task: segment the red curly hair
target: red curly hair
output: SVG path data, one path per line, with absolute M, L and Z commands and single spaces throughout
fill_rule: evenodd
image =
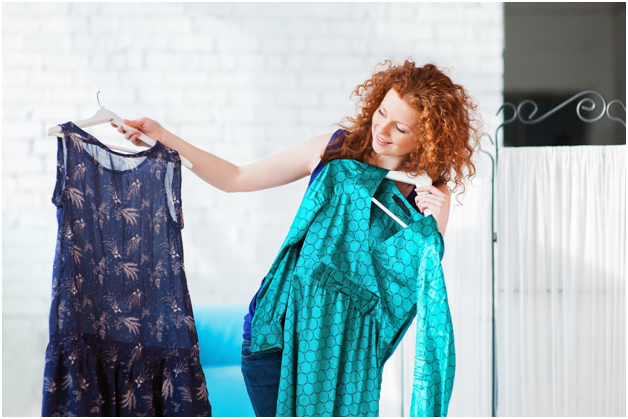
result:
M 340 147 L 334 151 L 330 145 L 320 158 L 326 162 L 336 159 L 352 159 L 368 163 L 373 153 L 371 128 L 373 116 L 389 90 L 394 89 L 403 100 L 418 113 L 419 119 L 415 137 L 415 148 L 397 170 L 408 172 L 413 174 L 426 173 L 436 185 L 454 180 L 454 192 L 460 187 L 464 193 L 464 178 L 470 178 L 475 175 L 475 167 L 471 160 L 475 145 L 479 145 L 479 119 L 476 115 L 476 106 L 464 88 L 456 84 L 433 64 L 428 64 L 422 67 L 416 67 L 414 62 L 407 61 L 402 65 L 394 65 L 388 60 L 381 64 L 389 66 L 374 74 L 371 78 L 355 88 L 351 96 L 358 96 L 359 114 L 355 117 L 347 117 L 348 125 L 337 124 L 349 131 L 345 135 Z

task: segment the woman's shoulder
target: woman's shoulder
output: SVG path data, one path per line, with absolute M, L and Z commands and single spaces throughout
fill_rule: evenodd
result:
M 335 150 L 340 148 L 345 137 L 348 131 L 344 129 L 338 129 L 331 135 L 329 139 L 324 148 L 323 152 L 330 150 Z
M 341 143 L 344 138 L 349 132 L 348 130 L 341 128 L 335 131 L 332 135 L 330 139 L 330 146 L 336 139 L 338 143 Z

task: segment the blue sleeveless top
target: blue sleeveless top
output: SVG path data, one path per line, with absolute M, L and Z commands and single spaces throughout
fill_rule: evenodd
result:
M 261 282 L 260 286 L 249 305 L 249 312 L 244 316 L 243 335 L 243 340 L 251 340 L 251 323 L 254 316 L 257 298 L 266 278 L 265 276 Z M 328 144 L 327 149 L 332 150 L 339 148 L 346 132 L 346 130 L 338 129 L 332 136 Z M 308 184 L 308 188 L 323 169 L 327 163 L 321 160 L 312 173 Z M 414 189 L 406 198 L 409 204 L 418 211 L 418 208 L 415 202 L 416 192 Z

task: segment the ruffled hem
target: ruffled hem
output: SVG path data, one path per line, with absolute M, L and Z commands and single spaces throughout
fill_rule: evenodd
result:
M 42 416 L 211 416 L 211 407 L 208 397 L 204 373 L 199 361 L 198 344 L 189 349 L 175 349 L 147 347 L 137 343 L 127 343 L 103 339 L 93 335 L 82 334 L 61 340 L 52 338 L 47 348 L 44 381 Z

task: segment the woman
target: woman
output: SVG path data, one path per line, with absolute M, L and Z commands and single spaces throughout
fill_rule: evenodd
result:
M 351 159 L 386 169 L 415 173 L 426 173 L 433 181 L 433 186 L 417 188 L 410 184 L 395 182 L 398 189 L 413 207 L 422 213 L 427 209 L 431 211 L 441 234 L 445 234 L 449 213 L 451 193 L 446 183 L 452 181 L 455 185 L 454 190 L 464 190 L 463 180 L 476 174 L 471 159 L 475 145 L 478 141 L 477 127 L 473 127 L 475 106 L 462 86 L 456 85 L 434 65 L 419 67 L 409 61 L 397 66 L 387 61 L 387 66 L 353 91 L 360 99 L 361 108 L 356 118 L 347 118 L 348 124 L 333 134 L 320 135 L 258 162 L 239 167 L 191 145 L 166 130 L 158 122 L 145 118 L 124 122 L 135 129 L 124 132 L 123 126 L 117 129 L 136 145 L 146 145 L 137 138 L 143 133 L 185 156 L 193 163 L 193 172 L 211 185 L 227 192 L 254 191 L 283 185 L 311 175 L 310 184 L 329 161 L 337 159 Z M 275 416 L 281 364 L 281 352 L 250 354 L 250 326 L 255 310 L 257 293 L 251 302 L 250 311 L 245 318 L 242 369 L 254 409 L 258 416 Z

